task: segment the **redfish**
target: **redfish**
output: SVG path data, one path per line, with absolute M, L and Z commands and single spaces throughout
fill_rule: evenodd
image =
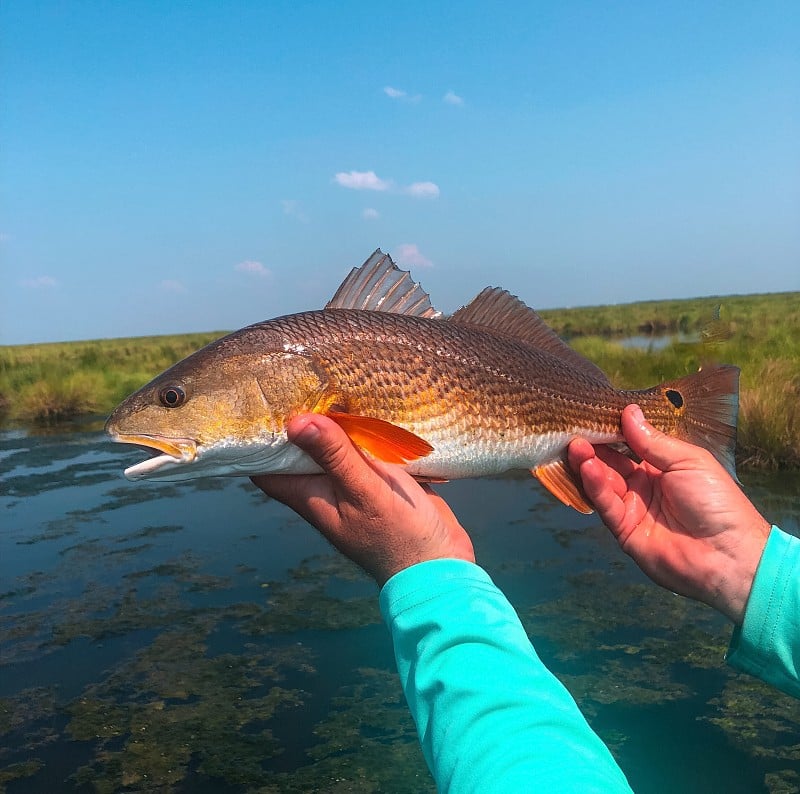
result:
M 594 443 L 621 443 L 620 414 L 625 405 L 638 402 L 648 420 L 660 430 L 708 449 L 734 475 L 739 369 L 718 365 L 641 391 L 617 390 L 600 369 L 561 340 L 535 312 L 505 290 L 489 288 L 447 318 L 435 310 L 423 289 L 378 249 L 360 268 L 354 268 L 325 308 L 276 318 L 243 328 L 212 343 L 179 362 L 123 401 L 109 418 L 105 428 L 115 441 L 142 445 L 159 454 L 124 470 L 128 479 L 181 480 L 204 476 L 319 472 L 313 461 L 287 440 L 286 425 L 293 416 L 305 412 L 321 412 L 336 421 L 358 447 L 378 459 L 399 464 L 419 479 L 436 481 L 492 475 L 527 468 L 559 500 L 583 512 L 592 512 L 566 459 L 567 445 L 579 435 Z

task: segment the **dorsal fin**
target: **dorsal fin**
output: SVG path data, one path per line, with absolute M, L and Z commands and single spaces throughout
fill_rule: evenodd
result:
M 495 287 L 487 287 L 467 305 L 459 309 L 449 318 L 450 322 L 479 325 L 511 337 L 535 349 L 544 351 L 566 362 L 585 374 L 607 383 L 608 379 L 601 369 L 567 345 L 541 318 L 538 314 L 519 299 L 505 290 Z
M 435 318 L 442 315 L 431 304 L 429 296 L 418 283 L 414 282 L 408 272 L 399 269 L 388 254 L 384 254 L 378 248 L 361 266 L 352 270 L 342 283 L 333 297 L 326 305 L 326 309 L 339 308 L 377 311 L 411 315 L 428 318 Z

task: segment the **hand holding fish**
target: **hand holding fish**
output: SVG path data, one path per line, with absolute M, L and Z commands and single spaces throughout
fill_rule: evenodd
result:
M 646 422 L 638 405 L 629 405 L 622 413 L 622 429 L 626 442 L 642 460 L 641 464 L 607 447 L 594 448 L 585 439 L 576 439 L 568 448 L 572 469 L 579 471 L 586 494 L 623 549 L 651 579 L 665 588 L 711 605 L 740 626 L 755 574 L 771 528 L 717 460 L 704 449 L 664 434 Z
M 426 486 L 421 486 L 398 466 L 367 458 L 356 449 L 345 432 L 336 422 L 321 415 L 307 414 L 292 419 L 287 429 L 289 440 L 310 456 L 323 470 L 326 475 L 269 475 L 254 477 L 252 481 L 268 495 L 286 504 L 319 530 L 336 548 L 359 565 L 381 585 L 397 572 L 414 564 L 432 559 L 455 558 L 475 562 L 472 543 L 445 501 Z

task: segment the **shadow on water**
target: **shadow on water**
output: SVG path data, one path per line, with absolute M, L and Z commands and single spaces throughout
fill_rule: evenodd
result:
M 375 586 L 293 515 L 239 478 L 155 485 L 125 483 L 119 472 L 138 455 L 108 444 L 94 427 L 73 432 L 32 436 L 18 430 L 0 435 L 0 512 L 0 790 L 15 794 L 44 791 L 295 792 L 319 791 L 410 792 L 434 791 L 396 676 L 387 632 L 380 621 Z M 617 549 L 597 520 L 562 509 L 528 477 L 450 483 L 440 488 L 472 532 L 478 557 L 516 606 L 540 654 L 571 690 L 592 724 L 610 745 L 637 792 L 774 792 L 798 790 L 800 765 L 796 750 L 800 715 L 794 701 L 724 667 L 729 628 L 709 610 L 653 587 Z M 790 531 L 797 531 L 797 475 L 746 477 L 748 490 L 766 512 Z

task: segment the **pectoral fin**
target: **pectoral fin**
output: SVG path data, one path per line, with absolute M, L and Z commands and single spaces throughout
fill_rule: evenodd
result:
M 563 460 L 560 458 L 550 463 L 531 470 L 532 474 L 556 497 L 565 504 L 585 514 L 593 514 L 593 509 L 589 504 L 577 477 Z
M 388 463 L 407 463 L 430 454 L 434 449 L 428 442 L 411 432 L 389 422 L 374 418 L 333 411 L 329 411 L 326 415 L 342 427 L 354 444 L 378 459 Z

